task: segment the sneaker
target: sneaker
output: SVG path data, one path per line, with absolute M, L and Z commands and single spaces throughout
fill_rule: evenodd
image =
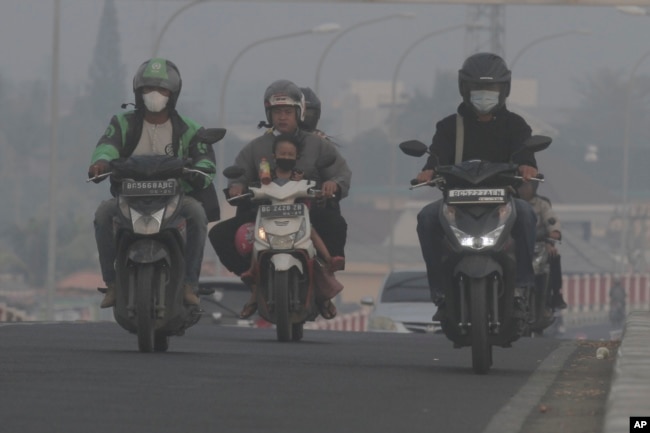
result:
M 562 293 L 558 292 L 553 295 L 552 300 L 552 307 L 557 310 L 562 310 L 567 308 L 568 306 L 563 298 Z
M 108 283 L 104 298 L 103 298 L 99 307 L 103 309 L 115 306 L 116 298 L 116 285 L 113 281 L 113 283 Z
M 189 283 L 185 283 L 183 288 L 184 292 L 183 295 L 184 303 L 187 305 L 194 305 L 198 306 L 200 303 L 200 301 L 194 290 L 194 285 L 193 285 Z

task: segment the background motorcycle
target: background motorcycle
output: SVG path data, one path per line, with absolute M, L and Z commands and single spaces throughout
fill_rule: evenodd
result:
M 313 321 L 319 313 L 316 303 L 324 297 L 330 299 L 343 288 L 332 278 L 324 280 L 325 265 L 317 257 L 317 252 L 311 237 L 311 227 L 308 204 L 296 200 L 318 197 L 320 193 L 314 181 L 307 180 L 293 181 L 287 180 L 284 184 L 278 179 L 266 185 L 249 186 L 249 193 L 227 199 L 233 204 L 246 198 L 258 203 L 258 207 L 254 231 L 253 260 L 257 269 L 255 283 L 259 316 L 276 325 L 277 341 L 300 341 L 303 336 L 303 326 L 306 321 Z M 224 169 L 224 174 L 227 178 L 236 179 L 243 175 L 243 170 L 235 165 Z M 317 168 L 326 168 L 334 162 L 333 158 L 319 159 L 316 163 Z
M 168 351 L 169 337 L 175 335 L 183 335 L 186 329 L 197 323 L 202 314 L 198 306 L 188 306 L 183 304 L 183 283 L 185 272 L 184 252 L 186 239 L 186 223 L 178 211 L 184 195 L 180 180 L 188 175 L 207 176 L 204 172 L 186 167 L 190 163 L 172 155 L 140 155 L 111 161 L 111 171 L 88 181 L 109 176 L 116 188 L 119 211 L 119 217 L 115 225 L 117 289 L 113 312 L 116 322 L 127 331 L 137 334 L 139 350 L 143 352 Z M 209 129 L 201 131 L 202 143 L 213 144 L 225 136 L 225 129 Z
M 522 335 L 526 319 L 520 318 L 514 314 L 515 290 L 515 251 L 511 232 L 516 216 L 512 194 L 514 187 L 521 179 L 517 174 L 517 163 L 496 163 L 474 160 L 454 165 L 435 167 L 436 177 L 429 182 L 412 186 L 411 189 L 427 185 L 437 186 L 444 194 L 439 216 L 444 232 L 443 242 L 446 250 L 443 256 L 443 290 L 445 294 L 444 317 L 441 321 L 442 330 L 457 348 L 471 346 L 473 370 L 479 374 L 487 373 L 492 364 L 492 346 L 508 347 Z M 419 157 L 428 152 L 427 146 L 417 140 L 400 143 L 400 149 L 408 155 Z M 525 149 L 536 152 L 547 148 L 551 141 L 549 137 L 533 136 L 525 144 Z
M 535 279 L 536 289 L 528 298 L 528 308 L 531 315 L 526 336 L 542 335 L 544 330 L 550 326 L 556 319 L 551 303 L 552 295 L 550 291 L 550 275 L 549 254 L 547 248 L 547 243 L 555 244 L 556 240 L 550 237 L 544 225 L 538 228 L 533 259 L 533 268 L 535 272 Z M 551 218 L 547 223 L 551 225 L 555 224 L 555 219 Z

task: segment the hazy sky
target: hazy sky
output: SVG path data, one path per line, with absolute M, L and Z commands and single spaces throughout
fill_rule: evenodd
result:
M 465 22 L 469 5 L 321 3 L 227 2 L 215 1 L 190 7 L 175 19 L 162 39 L 160 54 L 174 60 L 179 66 L 184 80 L 183 97 L 200 102 L 206 98 L 217 98 L 223 75 L 239 51 L 257 40 L 307 29 L 326 22 L 336 22 L 344 28 L 359 22 L 398 12 L 415 12 L 415 19 L 394 19 L 355 29 L 341 38 L 328 54 L 321 71 L 321 97 L 325 100 L 340 92 L 349 79 L 391 80 L 399 58 L 406 48 L 423 35 L 434 30 Z M 550 34 L 580 29 L 591 30 L 591 35 L 571 35 L 546 41 L 532 47 L 517 61 L 514 77 L 539 79 L 539 103 L 545 107 L 574 105 L 578 96 L 574 90 L 575 80 L 602 68 L 614 68 L 626 74 L 649 47 L 650 17 L 625 15 L 612 7 L 570 6 L 506 6 L 506 59 L 511 60 L 519 50 L 530 42 Z M 265 87 L 276 78 L 288 78 L 300 84 L 313 86 L 319 57 L 334 34 L 304 36 L 262 44 L 249 51 L 238 61 L 229 82 L 227 101 L 251 107 L 258 121 L 263 115 L 261 100 Z M 50 72 L 53 0 L 5 0 L 0 3 L 0 53 L 3 63 L 0 69 L 2 76 L 15 80 L 48 79 Z M 87 73 L 92 56 L 104 0 L 61 0 L 61 79 L 65 87 L 82 91 L 87 82 Z M 188 1 L 116 0 L 123 61 L 129 81 L 138 64 L 151 56 L 154 43 L 165 21 Z M 433 37 L 417 46 L 402 65 L 399 78 L 409 91 L 418 88 L 430 91 L 436 69 L 457 70 L 466 54 L 463 33 L 459 30 Z M 649 60 L 637 72 L 650 71 Z M 124 92 L 128 97 L 130 83 L 125 82 Z

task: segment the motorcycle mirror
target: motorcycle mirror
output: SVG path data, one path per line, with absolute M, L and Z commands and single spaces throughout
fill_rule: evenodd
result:
M 423 143 L 417 140 L 409 140 L 399 144 L 399 148 L 403 151 L 402 152 L 410 156 L 419 157 L 423 155 L 428 152 L 427 146 Z
M 226 133 L 226 129 L 222 128 L 209 128 L 202 130 L 197 134 L 201 141 L 207 144 L 211 144 L 215 143 L 219 141 L 224 137 Z
M 226 178 L 231 179 L 236 179 L 244 175 L 246 171 L 242 168 L 238 166 L 233 165 L 233 166 L 226 167 L 223 171 L 223 174 Z
M 318 158 L 315 163 L 315 167 L 320 170 L 328 167 L 332 165 L 333 165 L 336 160 L 336 156 L 332 154 L 327 154 L 329 155 L 323 155 Z
M 526 139 L 524 143 L 524 149 L 534 152 L 538 152 L 547 148 L 551 144 L 552 140 L 550 137 L 541 135 L 534 135 Z

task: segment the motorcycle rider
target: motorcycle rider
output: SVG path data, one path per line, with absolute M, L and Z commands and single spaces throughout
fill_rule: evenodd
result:
M 523 118 L 506 108 L 506 99 L 509 95 L 511 82 L 511 72 L 502 58 L 492 53 L 478 53 L 467 57 L 458 73 L 459 90 L 463 100 L 455 113 L 439 121 L 429 149 L 431 154 L 422 170 L 417 176 L 418 183 L 428 182 L 435 176 L 435 166 L 475 159 L 497 162 L 508 162 L 512 160 L 519 165 L 519 172 L 525 183 L 538 174 L 534 153 L 522 149 L 525 140 L 531 136 L 532 130 Z M 422 253 L 426 266 L 432 301 L 438 308 L 433 320 L 440 320 L 444 314 L 444 295 L 442 288 L 443 231 L 438 217 L 442 199 L 423 207 L 417 217 L 417 231 Z M 524 200 L 514 199 L 517 217 L 513 231 L 517 249 L 516 296 L 517 315 L 522 319 L 526 317 L 524 297 L 527 291 L 535 287 L 532 260 L 534 252 L 536 216 L 531 206 Z M 462 150 L 462 155 L 456 155 L 457 148 Z M 463 132 L 457 135 L 457 130 Z
M 276 168 L 271 172 L 272 179 L 281 184 L 291 181 L 298 181 L 303 179 L 304 173 L 294 167 L 300 155 L 300 143 L 294 134 L 282 134 L 275 137 L 273 145 L 273 158 Z M 245 305 L 240 316 L 242 318 L 249 318 L 256 310 L 256 288 L 255 283 L 257 270 L 255 257 L 251 255 L 251 266 L 241 274 L 241 279 L 252 288 L 250 298 Z M 312 226 L 311 235 L 311 240 L 319 256 L 325 263 L 334 264 L 331 256 L 318 232 Z M 330 319 L 336 316 L 336 308 L 329 298 L 319 304 L 320 313 L 325 319 Z M 242 247 L 241 242 L 246 242 L 244 249 L 252 251 L 253 236 L 246 236 L 244 241 L 240 241 L 239 247 Z M 323 272 L 324 278 L 335 279 L 332 272 Z
M 326 133 L 319 129 L 317 127 L 321 114 L 321 102 L 319 98 L 310 87 L 301 87 L 300 89 L 304 95 L 305 101 L 305 111 L 304 120 L 302 123 L 302 129 L 320 136 L 331 141 L 330 137 Z
M 525 182 L 518 187 L 517 191 L 520 198 L 527 201 L 533 208 L 537 216 L 537 232 L 543 235 L 547 252 L 549 257 L 549 281 L 551 297 L 550 304 L 551 308 L 559 310 L 567 308 L 567 305 L 563 298 L 561 290 L 562 286 L 561 257 L 554 241 L 560 241 L 562 237 L 560 222 L 552 207 L 550 200 L 543 196 L 538 195 L 537 192 L 539 186 L 539 182 Z M 543 174 L 538 174 L 538 178 L 543 179 Z
M 185 192 L 180 211 L 187 224 L 187 236 L 185 248 L 186 269 L 183 291 L 185 304 L 198 305 L 200 300 L 196 294 L 203 255 L 208 221 L 219 220 L 219 205 L 212 181 L 216 168 L 213 148 L 201 142 L 200 134 L 203 129 L 197 122 L 178 113 L 175 108 L 182 86 L 182 80 L 177 66 L 169 60 L 161 58 L 153 58 L 144 62 L 138 69 L 133 79 L 133 90 L 135 97 L 135 110 L 114 115 L 104 135 L 100 138 L 92 155 L 88 176 L 94 177 L 110 172 L 110 161 L 135 155 L 174 155 L 180 158 L 191 158 L 193 168 L 206 172 L 209 178 L 194 174 L 180 182 Z M 112 223 L 119 213 L 114 184 L 110 190 L 114 197 L 102 202 L 96 210 L 94 224 L 102 276 L 108 288 L 101 304 L 101 309 L 115 306 L 116 294 L 116 276 L 114 264 L 116 256 L 116 248 Z
M 340 211 L 339 201 L 348 195 L 351 178 L 351 172 L 345 160 L 340 154 L 333 143 L 317 135 L 304 131 L 300 127 L 304 119 L 305 108 L 304 95 L 296 84 L 288 80 L 276 80 L 268 86 L 264 95 L 264 104 L 267 120 L 271 126 L 265 133 L 251 141 L 240 151 L 235 160 L 235 164 L 246 171 L 241 178 L 229 181 L 227 196 L 232 197 L 243 194 L 250 183 L 259 181 L 259 164 L 264 157 L 269 162 L 273 161 L 273 144 L 277 135 L 288 134 L 295 136 L 301 147 L 301 157 L 297 160 L 295 168 L 301 170 L 306 178 L 322 182 L 323 195 L 328 199 L 310 209 L 310 218 L 313 226 L 321 236 L 332 257 L 331 271 L 344 269 L 344 249 L 347 233 L 347 224 Z M 219 222 L 210 230 L 208 237 L 222 264 L 233 273 L 240 275 L 249 268 L 250 261 L 236 252 L 235 234 L 241 225 L 255 220 L 254 215 L 249 206 L 243 204 L 238 206 L 236 214 L 233 218 Z M 321 170 L 316 169 L 314 163 L 318 157 L 332 154 L 335 158 L 335 163 Z M 245 308 L 241 316 L 254 313 Z

